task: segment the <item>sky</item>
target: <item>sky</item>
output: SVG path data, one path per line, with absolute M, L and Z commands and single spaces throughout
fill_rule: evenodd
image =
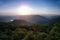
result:
M 17 11 L 18 8 L 19 10 L 19 7 L 23 5 L 24 7 L 24 5 L 27 6 L 28 6 L 33 9 L 31 13 L 33 15 L 41 15 L 45 14 L 43 15 L 47 14 L 51 14 L 54 15 L 52 14 L 60 15 L 60 0 L 0 0 L 0 15 L 19 15 Z

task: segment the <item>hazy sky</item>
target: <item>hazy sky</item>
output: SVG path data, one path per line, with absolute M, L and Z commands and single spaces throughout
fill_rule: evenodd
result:
M 41 14 L 39 15 L 44 14 L 59 14 L 60 16 L 60 0 L 0 0 L 0 15 L 17 15 L 19 13 L 15 10 L 22 5 L 26 5 L 30 7 L 34 10 L 31 14 Z

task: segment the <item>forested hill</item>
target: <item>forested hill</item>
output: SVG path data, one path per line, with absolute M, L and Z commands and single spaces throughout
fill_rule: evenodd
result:
M 25 25 L 19 23 L 21 21 L 18 21 L 18 23 L 16 21 L 12 22 L 6 22 L 8 23 L 4 22 L 0 22 L 0 40 L 60 40 L 60 21 L 59 20 L 60 18 L 56 19 L 58 18 L 53 19 L 54 23 L 50 24 L 49 22 L 48 25 L 44 25 L 38 24 L 40 25 L 36 24 L 32 24 L 34 25 L 29 24 Z M 26 22 L 25 20 L 24 22 Z M 50 22 L 52 22 L 51 20 Z

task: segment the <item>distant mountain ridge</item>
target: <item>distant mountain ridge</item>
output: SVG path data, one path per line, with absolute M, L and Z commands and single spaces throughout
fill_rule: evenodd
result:
M 49 22 L 53 22 L 55 18 L 56 20 L 58 17 L 58 20 L 60 16 L 56 16 L 55 14 L 55 16 L 51 16 L 50 19 L 46 17 L 48 17 L 49 16 L 44 17 L 46 16 L 36 15 L 19 15 L 15 16 L 0 16 L 0 22 L 11 22 L 11 21 L 19 23 L 19 22 L 22 23 L 27 23 L 40 24 L 45 24 Z
M 22 20 L 20 19 L 25 20 L 31 23 L 37 23 L 35 24 L 42 23 L 47 23 L 48 21 L 48 19 L 42 16 L 38 15 L 30 15 L 26 16 L 27 15 L 23 16 L 16 16 L 16 19 Z
M 12 19 L 15 19 L 11 16 L 0 16 L 0 22 L 8 22 Z
M 13 21 L 12 22 L 12 23 L 23 24 L 30 24 L 30 23 L 24 20 L 15 20 Z

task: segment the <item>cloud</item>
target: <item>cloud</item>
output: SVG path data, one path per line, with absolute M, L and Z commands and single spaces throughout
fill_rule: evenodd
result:
M 52 14 L 60 15 L 60 10 L 58 9 L 52 9 L 43 8 L 39 9 L 35 9 L 30 13 L 32 14 L 36 15 L 34 14 L 39 15 L 49 14 L 53 15 Z M 0 15 L 18 15 L 17 8 L 14 8 L 14 9 L 2 10 L 0 10 Z
M 44 8 L 46 9 L 40 8 L 42 9 L 35 9 L 33 13 L 34 14 L 44 15 L 45 14 L 49 14 L 54 15 L 52 14 L 60 15 L 60 10 L 58 9 L 48 9 Z
M 60 9 L 59 11 L 60 5 L 59 6 L 60 2 L 60 1 L 56 0 L 52 0 L 44 1 L 43 0 L 41 1 L 37 0 L 39 1 L 29 1 L 25 0 L 27 1 L 21 1 L 23 3 L 24 2 L 25 4 L 25 2 L 29 5 L 31 5 L 34 9 L 34 11 L 30 14 L 39 14 L 37 15 L 46 14 L 56 14 L 60 15 Z M 16 10 L 16 6 L 20 6 L 20 1 L 20 0 L 0 0 L 0 15 L 17 15 L 18 12 Z M 42 1 L 43 1 L 43 2 L 42 3 Z M 46 4 L 46 5 L 45 6 L 45 4 Z M 41 7 L 42 7 L 42 8 L 41 9 Z M 36 8 L 38 9 L 35 9 Z

